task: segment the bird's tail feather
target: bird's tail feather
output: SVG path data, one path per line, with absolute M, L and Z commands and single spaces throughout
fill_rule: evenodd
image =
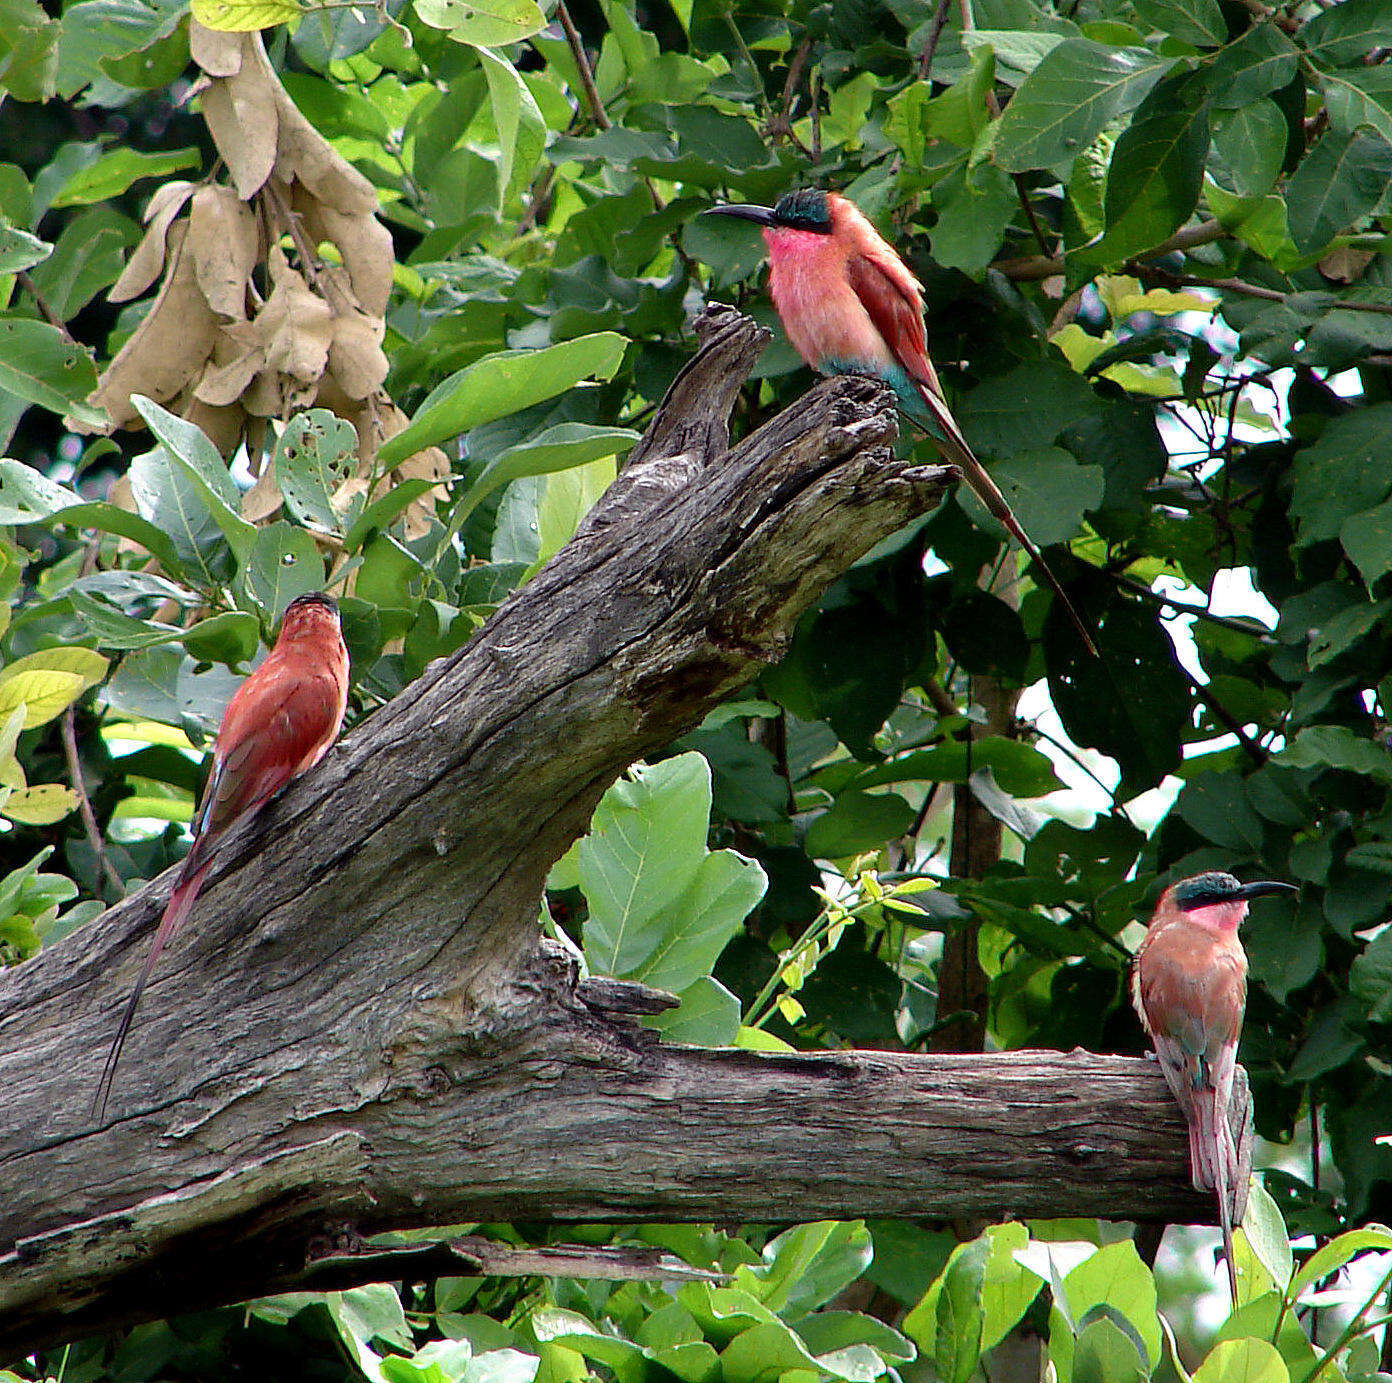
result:
M 950 460 L 961 468 L 965 478 L 988 511 L 1003 524 L 1040 568 L 1050 586 L 1063 605 L 1089 652 L 1097 657 L 1098 651 L 1094 639 L 1063 587 L 1014 513 L 998 486 L 967 443 L 944 400 L 926 385 L 920 385 L 926 404 L 945 436 L 935 439 L 943 446 Z
M 1237 1160 L 1226 1118 L 1226 1111 L 1220 1111 L 1214 1120 L 1212 1150 L 1214 1160 L 1215 1182 L 1227 1275 L 1233 1309 L 1237 1309 L 1239 1303 L 1237 1274 L 1234 1250 L 1232 1205 L 1235 1199 L 1235 1181 Z
M 98 1121 L 103 1120 L 119 1061 L 137 1006 L 156 963 L 165 946 L 179 931 L 190 911 L 212 862 L 198 863 L 201 854 L 196 845 L 187 860 L 162 917 L 152 945 L 123 1013 L 105 1064 L 93 1103 L 93 1114 Z

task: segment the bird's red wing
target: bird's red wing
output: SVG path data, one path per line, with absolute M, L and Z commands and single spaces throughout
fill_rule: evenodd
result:
M 924 384 L 938 397 L 942 397 L 942 389 L 927 350 L 921 287 L 918 282 L 896 254 L 880 254 L 870 247 L 848 255 L 846 270 L 849 283 L 891 351 L 913 378 Z
M 230 707 L 220 736 L 216 769 L 202 829 L 207 832 L 222 830 L 241 814 L 261 803 L 315 762 L 338 734 L 343 707 L 339 688 L 333 676 L 323 674 L 307 678 L 289 666 L 263 667 L 245 684 Z

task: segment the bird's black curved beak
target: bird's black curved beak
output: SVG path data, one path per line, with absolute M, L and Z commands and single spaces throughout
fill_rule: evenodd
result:
M 750 221 L 762 226 L 771 226 L 779 224 L 770 208 L 749 204 L 723 204 L 704 209 L 703 214 L 714 214 L 730 216 Z
M 1243 885 L 1231 896 L 1237 899 L 1247 900 L 1258 897 L 1277 893 L 1288 892 L 1294 893 L 1299 891 L 1297 886 L 1288 883 L 1275 881 L 1259 881 Z

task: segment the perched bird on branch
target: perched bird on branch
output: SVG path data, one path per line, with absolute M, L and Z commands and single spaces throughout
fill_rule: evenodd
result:
M 1238 1156 L 1228 1119 L 1238 1043 L 1245 1010 L 1248 964 L 1237 932 L 1252 898 L 1297 890 L 1288 883 L 1265 881 L 1243 884 L 1229 873 L 1206 872 L 1171 885 L 1162 895 L 1135 960 L 1131 996 L 1144 1028 L 1153 1040 L 1160 1067 L 1188 1123 L 1191 1175 L 1196 1190 L 1216 1190 L 1230 1287 L 1236 1306 L 1237 1286 L 1232 1234 L 1238 1200 Z
M 736 217 L 760 225 L 770 253 L 772 297 L 789 337 L 808 364 L 823 374 L 867 374 L 892 384 L 905 415 L 937 442 L 946 459 L 957 465 L 988 511 L 1007 528 L 1038 566 L 1062 604 L 1090 652 L 1097 651 L 1089 630 L 981 461 L 973 453 L 950 410 L 927 349 L 922 286 L 898 254 L 849 199 L 817 188 L 787 193 L 773 208 L 732 203 L 708 208 L 706 213 Z
M 103 1118 L 121 1052 L 141 996 L 161 952 L 185 922 L 210 867 L 217 843 L 227 830 L 256 811 L 290 781 L 316 764 L 338 737 L 346 710 L 349 664 L 337 603 L 327 595 L 315 593 L 297 597 L 286 609 L 279 638 L 271 653 L 237 690 L 225 712 L 217 740 L 213 770 L 194 821 L 195 844 L 183 862 L 148 955 L 121 1018 L 94 1101 L 95 1117 Z

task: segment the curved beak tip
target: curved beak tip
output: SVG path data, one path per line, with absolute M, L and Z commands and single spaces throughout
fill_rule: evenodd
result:
M 1289 883 L 1278 881 L 1259 881 L 1244 885 L 1240 891 L 1240 896 L 1245 899 L 1250 899 L 1263 896 L 1281 893 L 1299 893 L 1299 887 Z
M 765 226 L 774 224 L 773 213 L 769 208 L 747 204 L 720 204 L 703 210 L 702 215 L 721 215 L 749 221 L 759 225 Z

